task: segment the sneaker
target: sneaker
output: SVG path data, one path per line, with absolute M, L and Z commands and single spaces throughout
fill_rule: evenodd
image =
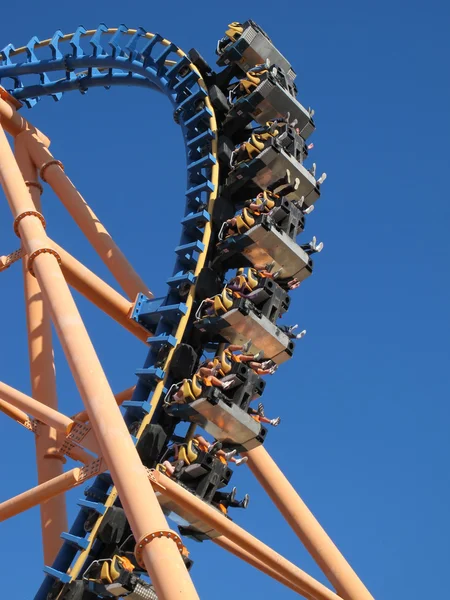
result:
M 228 452 L 226 452 L 224 456 L 225 460 L 229 460 L 231 458 L 236 454 L 237 450 L 235 449 L 232 450 Z
M 250 338 L 242 347 L 242 351 L 244 354 L 248 352 L 252 344 L 252 340 Z
M 233 382 L 231 381 L 227 381 L 223 383 L 221 387 L 223 387 L 221 388 L 225 390 L 227 389 L 231 386 Z
M 254 355 L 253 360 L 257 361 L 261 360 L 264 356 L 264 352 L 265 351 L 261 350 L 256 354 Z
M 264 407 L 262 403 L 259 403 L 258 405 L 257 412 L 259 416 L 263 417 L 265 416 Z
M 236 497 L 237 489 L 236 487 L 233 487 L 230 493 L 230 504 L 234 502 Z
M 244 509 L 245 509 L 248 507 L 249 499 L 249 494 L 245 494 L 244 498 L 243 499 L 240 503 L 240 507 Z
M 270 424 L 275 427 L 277 427 L 280 423 L 282 418 L 278 417 L 274 419 L 272 419 L 270 420 Z
M 267 264 L 266 263 L 265 270 L 267 270 L 268 272 L 272 272 L 271 271 L 275 265 L 275 261 L 273 261 L 271 262 Z
M 215 453 L 221 449 L 222 449 L 222 443 L 218 441 L 217 441 L 210 445 L 209 449 L 209 453 L 213 454 L 214 453 Z
M 238 466 L 239 466 L 246 463 L 248 461 L 248 457 L 241 457 L 243 458 L 236 459 L 234 462 L 235 465 Z
M 315 249 L 317 253 L 321 252 L 324 246 L 323 242 L 320 242 L 316 247 Z
M 304 337 L 306 334 L 306 330 L 303 330 L 303 331 L 296 335 L 296 339 L 300 339 Z
M 315 209 L 314 205 L 312 205 L 309 207 L 302 211 L 304 215 L 308 215 Z
M 273 279 L 274 279 L 278 278 L 281 274 L 283 270 L 281 267 L 280 269 L 273 273 Z

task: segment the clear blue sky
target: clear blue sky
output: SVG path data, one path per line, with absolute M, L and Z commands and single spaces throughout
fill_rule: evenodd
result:
M 230 21 L 254 18 L 295 66 L 300 100 L 316 109 L 315 160 L 329 175 L 320 201 L 308 221 L 304 241 L 314 234 L 326 243 L 312 278 L 295 292 L 288 320 L 309 330 L 293 357 L 269 382 L 265 398 L 266 412 L 283 417 L 281 427 L 270 431 L 267 447 L 378 600 L 438 598 L 447 585 L 449 521 L 449 295 L 449 200 L 445 176 L 449 165 L 448 7 L 443 1 L 315 2 L 243 2 L 234 10 L 228 2 L 188 2 L 157 3 L 104 1 L 51 4 L 25 1 L 16 6 L 5 2 L 1 12 L 0 45 L 26 43 L 32 35 L 47 39 L 57 28 L 69 33 L 81 24 L 90 28 L 102 21 L 160 32 L 186 50 L 195 45 L 212 61 L 215 44 Z M 68 95 L 58 104 L 46 98 L 28 116 L 53 139 L 53 152 L 156 294 L 163 294 L 179 233 L 184 187 L 184 148 L 167 99 L 142 89 L 115 89 Z M 189 544 L 195 563 L 193 576 L 202 598 L 224 600 L 231 596 L 290 599 L 295 594 L 211 545 Z M 41 582 L 40 527 L 37 508 L 1 525 L 2 592 L 11 599 L 30 600 Z M 1 344 L 0 349 L 0 379 L 26 392 L 29 386 L 21 272 L 17 266 L 0 275 Z M 240 491 L 252 495 L 248 511 L 234 511 L 235 520 L 316 577 L 325 579 L 243 466 L 234 476 Z M 78 303 L 115 392 L 134 383 L 133 371 L 143 364 L 146 348 L 81 299 Z M 32 435 L 1 417 L 1 499 L 6 498 L 36 484 Z M 50 235 L 107 280 L 109 276 L 51 193 L 47 193 L 43 201 Z M 56 347 L 58 386 L 62 410 L 72 413 L 82 405 L 60 350 Z M 0 255 L 17 247 L 6 202 L 0 204 Z M 69 494 L 70 516 L 74 516 L 77 492 Z

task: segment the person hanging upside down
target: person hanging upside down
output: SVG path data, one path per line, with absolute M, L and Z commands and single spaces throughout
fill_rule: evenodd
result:
M 247 463 L 248 457 L 237 458 L 235 455 L 237 450 L 234 449 L 226 453 L 222 448 L 222 444 L 219 442 L 210 443 L 200 434 L 196 434 L 193 439 L 193 446 L 197 447 L 199 450 L 217 457 L 224 464 L 228 464 L 228 462 L 232 462 L 237 466 Z M 174 452 L 173 456 L 162 463 L 165 468 L 165 472 L 170 476 L 172 476 L 177 468 L 181 468 L 184 464 L 186 462 L 179 459 L 180 449 L 187 444 L 174 444 L 171 448 Z
M 211 443 L 206 440 L 201 434 L 196 434 L 193 439 L 197 441 L 199 449 L 216 456 L 221 459 L 223 463 L 232 462 L 238 466 L 247 462 L 247 457 L 236 458 L 236 448 L 226 453 L 222 448 L 222 444 L 218 441 Z
M 215 367 L 213 361 L 206 361 L 203 366 L 200 366 L 195 375 L 207 387 L 215 386 L 220 388 L 223 390 L 227 389 L 232 383 L 232 381 L 223 381 L 218 378 L 217 375 L 219 371 L 218 367 Z M 183 389 L 184 383 L 189 381 L 189 379 L 184 379 L 180 384 L 176 392 L 172 394 L 171 402 L 177 404 L 184 404 L 186 401 Z
M 262 376 L 272 374 L 276 371 L 277 365 L 271 360 L 262 361 L 264 355 L 264 351 L 260 351 L 256 354 L 248 354 L 248 351 L 252 343 L 250 339 L 246 344 L 242 345 L 229 344 L 225 349 L 225 352 L 230 359 L 234 361 L 244 363 L 254 370 L 258 375 Z M 242 352 L 239 354 L 233 354 L 236 352 Z
M 299 328 L 298 327 L 298 324 L 296 324 L 292 326 L 283 325 L 279 326 L 279 329 L 289 337 L 289 339 L 300 339 L 306 335 L 306 330 L 302 330 L 299 334 L 294 333 L 295 329 Z
M 301 248 L 309 255 L 311 255 L 315 253 L 320 253 L 322 250 L 324 246 L 323 242 L 318 243 L 317 245 L 317 240 L 315 235 L 308 244 L 301 245 Z
M 270 419 L 265 416 L 263 404 L 259 402 L 258 409 L 248 408 L 248 414 L 259 423 L 266 423 L 271 425 L 275 427 L 279 425 L 281 421 L 281 417 L 277 417 L 273 419 Z
M 218 504 L 220 509 L 226 514 L 229 507 L 236 508 L 247 508 L 250 499 L 247 493 L 242 500 L 238 501 L 236 499 L 236 494 L 237 490 L 235 486 L 230 492 L 222 492 L 218 491 L 214 494 L 213 499 L 213 503 Z

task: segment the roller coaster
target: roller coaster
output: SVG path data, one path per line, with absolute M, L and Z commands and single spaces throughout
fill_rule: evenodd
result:
M 320 195 L 326 174 L 317 175 L 315 163 L 305 166 L 313 146 L 308 140 L 315 130 L 314 111 L 298 102 L 294 69 L 261 28 L 252 21 L 231 23 L 216 48 L 218 66 L 215 71 L 195 48 L 186 53 L 160 35 L 126 27 L 83 29 L 65 35 L 60 31 L 42 42 L 34 36 L 24 47 L 7 46 L 0 52 L 0 180 L 12 213 L 14 229 L 21 247 L 0 258 L 0 271 L 23 264 L 31 380 L 31 396 L 0 382 L 0 410 L 35 435 L 39 485 L 0 504 L 0 520 L 10 518 L 34 506 L 40 505 L 44 556 L 44 578 L 34 600 L 93 600 L 99 598 L 156 599 L 199 598 L 188 573 L 193 563 L 187 546 L 191 540 L 219 545 L 309 600 L 370 600 L 371 595 L 264 448 L 268 428 L 279 424 L 279 417 L 267 417 L 261 401 L 266 380 L 294 356 L 305 332 L 277 322 L 289 309 L 292 293 L 313 273 L 313 258 L 324 246 L 315 239 L 299 244 L 297 240 Z M 175 264 L 165 297 L 154 297 L 66 174 L 63 163 L 50 152 L 50 139 L 23 115 L 45 95 L 59 101 L 65 92 L 136 85 L 164 93 L 173 105 L 173 118 L 181 129 L 186 149 L 187 190 L 179 244 L 175 249 Z M 335 588 L 333 592 L 233 522 L 233 509 L 246 509 L 249 498 L 230 485 L 234 467 L 246 464 Z M 148 353 L 135 386 L 114 396 L 69 290 L 69 284 L 148 346 Z M 123 290 L 123 296 L 48 237 L 40 199 L 45 184 L 53 190 Z M 51 339 L 51 322 L 55 328 L 86 410 L 69 417 L 58 411 Z M 68 529 L 63 492 L 86 483 L 77 518 Z M 66 457 L 81 464 L 65 472 Z

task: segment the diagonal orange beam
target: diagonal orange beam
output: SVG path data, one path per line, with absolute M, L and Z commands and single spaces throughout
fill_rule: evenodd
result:
M 133 386 L 115 395 L 115 399 L 118 406 L 119 406 L 125 401 L 131 399 L 136 386 Z M 88 416 L 87 411 L 83 410 L 73 416 L 72 419 L 79 422 L 84 422 L 88 421 Z
M 17 408 L 9 403 L 5 401 L 0 399 L 0 411 L 2 412 L 28 429 L 31 429 L 31 422 L 27 413 Z
M 327 577 L 330 582 L 344 600 L 375 600 L 311 512 L 282 472 L 262 445 L 243 454 L 248 457 L 248 466 L 259 482 Z
M 103 471 L 105 468 L 99 458 L 85 467 L 77 467 L 18 495 L 0 504 L 0 522 L 15 516 L 37 505 L 55 498 L 67 491 L 83 483 L 88 479 Z
M 74 424 L 73 420 L 43 403 L 0 381 L 0 399 L 1 399 L 11 404 L 18 409 L 32 415 L 32 416 L 58 431 L 65 432 Z
M 142 293 L 151 298 L 153 297 L 152 293 L 131 265 L 112 238 L 107 230 L 65 173 L 61 162 L 56 160 L 46 146 L 35 136 L 29 136 L 28 148 L 33 162 L 40 171 L 41 178 L 48 183 L 91 244 L 131 301 L 134 301 L 138 293 Z
M 36 134 L 45 146 L 50 146 L 50 142 L 49 138 L 31 124 L 16 111 L 22 104 L 12 97 L 4 88 L 0 86 L 0 125 L 11 135 L 16 136 L 20 134 L 21 132 L 26 131 Z
M 309 594 L 287 579 L 281 576 L 276 570 L 269 567 L 263 562 L 257 559 L 250 553 L 242 549 L 241 547 L 224 536 L 220 536 L 211 540 L 216 545 L 228 551 L 277 581 L 299 594 L 303 596 L 308 600 L 314 600 L 314 597 Z
M 55 242 L 51 239 L 51 245 L 58 253 L 62 262 L 61 267 L 66 280 L 69 284 L 86 298 L 142 341 L 146 341 L 152 334 L 144 329 L 135 321 L 129 318 L 133 307 L 133 304 L 91 271 L 79 261 Z
M 271 569 L 277 571 L 280 576 L 297 586 L 307 597 L 316 600 L 339 600 L 339 596 L 322 584 L 270 548 L 226 517 L 220 512 L 198 498 L 186 489 L 165 475 L 157 471 L 149 471 L 149 477 L 155 490 L 174 501 L 178 505 L 183 507 L 196 518 L 200 519 L 212 528 L 236 544 Z
M 35 399 L 56 410 L 58 406 L 50 314 L 45 307 L 39 283 L 28 271 L 26 263 L 22 261 L 24 284 L 25 305 L 30 371 L 31 393 Z M 62 544 L 60 534 L 68 528 L 65 497 L 61 496 L 41 504 L 40 510 L 44 561 L 51 565 Z M 58 451 L 59 444 L 57 432 L 52 426 L 41 425 L 39 435 L 35 435 L 36 457 L 38 482 L 42 483 L 63 473 L 64 456 Z M 40 193 L 42 189 L 37 181 L 37 171 L 18 135 L 15 145 L 15 154 L 18 165 L 24 178 L 28 183 L 29 200 L 35 210 L 41 211 Z
M 176 534 L 171 532 L 115 400 L 106 377 L 59 265 L 60 260 L 55 250 L 51 248 L 45 230 L 42 216 L 34 208 L 4 131 L 0 126 L 0 180 L 14 218 L 14 225 L 28 255 L 28 268 L 37 278 L 75 381 L 86 408 L 103 457 L 110 471 L 135 539 L 139 540 L 141 558 L 152 579 L 157 595 L 166 600 L 175 600 L 182 597 L 188 600 L 199 598 L 180 555 Z M 167 563 L 177 575 L 172 578 L 166 578 Z M 24 133 L 24 139 L 29 140 L 31 135 Z M 33 135 L 33 140 L 38 144 L 38 139 Z M 167 532 L 162 537 L 159 532 Z

